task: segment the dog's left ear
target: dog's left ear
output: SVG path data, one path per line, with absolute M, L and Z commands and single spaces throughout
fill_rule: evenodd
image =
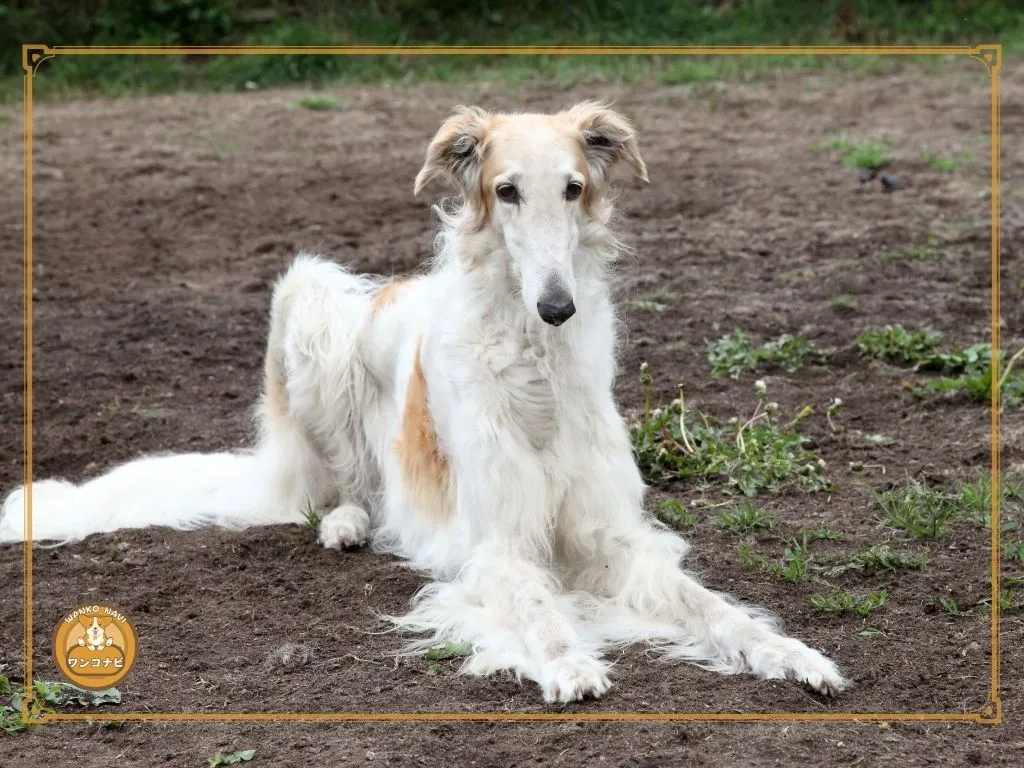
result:
M 428 147 L 425 162 L 415 179 L 414 194 L 418 194 L 435 177 L 443 177 L 458 185 L 464 193 L 472 193 L 482 157 L 480 147 L 491 120 L 490 114 L 480 108 L 460 106 L 455 109 L 453 113 L 443 124 Z
M 626 118 L 602 104 L 595 102 L 581 102 L 568 111 L 567 115 L 581 135 L 584 146 L 584 154 L 591 169 L 605 178 L 613 165 L 620 160 L 624 161 L 635 176 L 649 182 L 646 165 L 640 154 L 636 139 L 635 130 Z

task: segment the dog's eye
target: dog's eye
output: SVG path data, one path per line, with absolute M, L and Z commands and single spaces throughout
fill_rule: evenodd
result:
M 565 192 L 565 197 L 567 201 L 576 201 L 581 195 L 584 187 L 578 182 L 572 181 L 568 183 Z
M 507 183 L 497 185 L 496 191 L 497 197 L 503 202 L 511 204 L 515 204 L 520 203 L 521 199 L 518 191 L 514 185 Z

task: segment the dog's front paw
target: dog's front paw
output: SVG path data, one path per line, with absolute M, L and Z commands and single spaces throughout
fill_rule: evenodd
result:
M 363 546 L 367 542 L 371 529 L 370 518 L 367 512 L 361 508 L 350 504 L 346 504 L 334 509 L 321 520 L 319 528 L 319 541 L 325 548 L 350 548 Z
M 607 664 L 594 657 L 580 652 L 574 652 L 547 662 L 543 666 L 541 685 L 544 700 L 548 703 L 568 703 L 588 697 L 598 698 L 609 689 L 611 684 L 607 675 Z
M 824 695 L 834 696 L 846 689 L 849 684 L 842 676 L 836 664 L 819 652 L 792 638 L 781 638 L 766 652 L 760 655 L 759 664 L 754 665 L 754 673 L 766 678 L 780 678 L 798 682 L 812 690 Z

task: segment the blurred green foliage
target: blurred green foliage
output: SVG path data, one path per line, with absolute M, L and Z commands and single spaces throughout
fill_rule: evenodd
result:
M 751 0 L 594 0 L 564 5 L 534 0 L 511 2 L 394 0 L 336 3 L 325 0 L 78 0 L 23 0 L 0 3 L 0 77 L 20 78 L 20 45 L 29 41 L 53 45 L 171 44 L 323 45 L 368 44 L 646 44 L 651 45 L 955 43 L 1001 42 L 1014 49 L 1024 48 L 1024 17 L 1019 0 Z M 450 79 L 460 74 L 498 71 L 507 77 L 556 76 L 587 71 L 592 75 L 626 80 L 646 76 L 655 66 L 666 83 L 680 80 L 668 70 L 671 62 L 655 62 L 649 57 L 608 57 L 569 61 L 555 57 L 346 57 L 311 55 L 223 57 L 169 56 L 133 57 L 64 57 L 41 78 L 42 96 L 93 91 L 112 93 L 201 88 L 223 89 L 330 80 Z M 687 63 L 686 79 L 712 79 L 735 73 L 736 68 L 695 60 Z

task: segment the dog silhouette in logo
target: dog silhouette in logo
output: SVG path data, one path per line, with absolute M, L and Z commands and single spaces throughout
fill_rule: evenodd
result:
M 83 616 L 78 619 L 86 632 L 68 652 L 68 663 L 77 673 L 84 674 L 109 675 L 124 666 L 124 652 L 115 642 L 114 637 L 107 634 L 107 629 L 113 622 L 113 617 Z

